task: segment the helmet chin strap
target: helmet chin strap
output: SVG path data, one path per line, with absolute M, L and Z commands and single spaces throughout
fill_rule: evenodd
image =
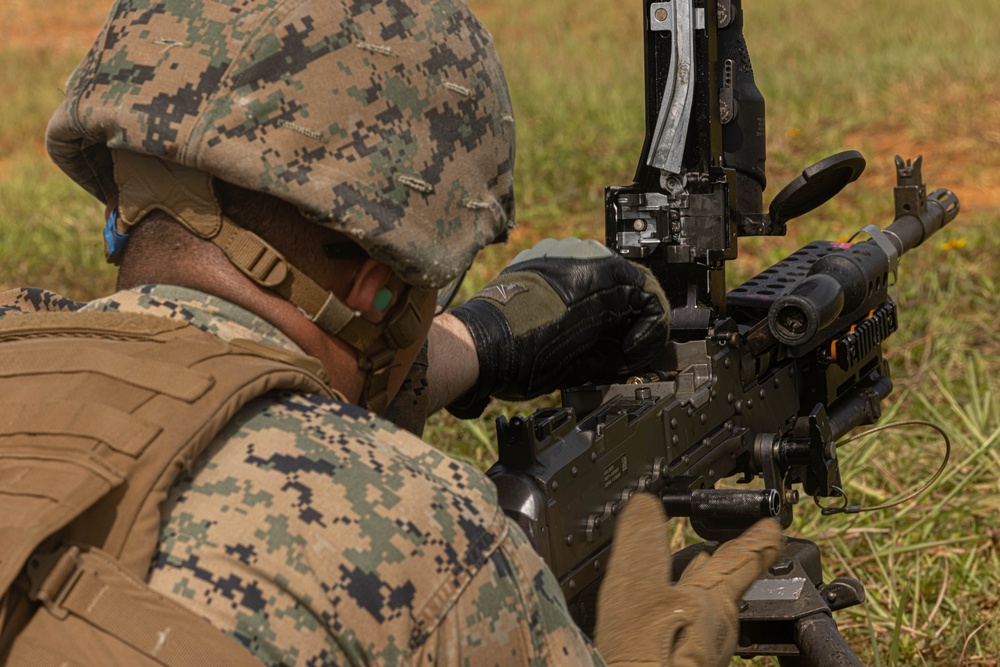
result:
M 373 344 L 366 348 L 358 341 L 352 342 L 343 336 L 339 337 L 358 351 L 358 367 L 365 375 L 365 382 L 359 404 L 381 415 L 389 403 L 388 384 L 391 370 L 398 350 L 408 347 L 416 342 L 422 330 L 422 306 L 433 302 L 436 296 L 433 290 L 409 287 L 387 314 L 380 328 L 380 334 Z M 367 324 L 373 326 L 368 321 L 362 320 Z
M 383 412 L 388 403 L 388 380 L 397 351 L 414 343 L 422 330 L 421 305 L 434 299 L 434 290 L 409 287 L 397 298 L 397 302 L 378 324 L 371 322 L 291 264 L 272 246 L 255 234 L 239 226 L 224 216 L 215 194 L 210 174 L 139 153 L 114 150 L 115 177 L 119 190 L 119 213 L 114 224 L 113 236 L 123 237 L 151 211 L 157 209 L 164 211 L 193 233 L 219 247 L 238 269 L 257 284 L 275 292 L 297 307 L 315 324 L 329 334 L 342 340 L 357 351 L 358 367 L 366 376 L 360 404 L 377 413 Z M 117 260 L 121 252 L 113 252 L 106 247 L 109 262 Z

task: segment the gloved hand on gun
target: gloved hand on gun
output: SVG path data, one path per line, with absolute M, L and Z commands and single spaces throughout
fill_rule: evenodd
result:
M 736 648 L 739 629 L 738 606 L 746 590 L 779 556 L 783 540 L 778 523 L 771 519 L 763 519 L 737 538 L 725 543 L 710 556 L 704 552 L 689 564 L 676 585 L 670 583 L 672 558 L 669 550 L 666 516 L 660 502 L 651 494 L 639 494 L 632 498 L 624 509 L 616 530 L 607 574 L 600 588 L 597 606 L 596 646 L 610 667 L 710 667 L 728 665 Z
M 571 238 L 558 241 L 549 238 L 516 256 L 509 266 L 470 301 L 449 311 L 463 323 L 471 333 L 479 363 L 479 378 L 471 389 L 448 406 L 451 412 L 464 419 L 479 416 L 492 396 L 517 401 L 588 381 L 609 382 L 647 366 L 667 341 L 670 310 L 664 292 L 647 268 L 627 261 L 596 241 Z

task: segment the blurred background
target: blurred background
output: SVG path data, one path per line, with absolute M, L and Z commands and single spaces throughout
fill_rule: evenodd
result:
M 894 295 L 900 307 L 900 330 L 886 344 L 896 389 L 886 402 L 884 421 L 927 418 L 949 429 L 953 454 L 945 475 L 919 501 L 871 515 L 822 517 L 811 503 L 802 504 L 791 532 L 819 542 L 828 578 L 854 575 L 867 585 L 868 603 L 838 614 L 839 624 L 866 665 L 998 665 L 1000 630 L 996 620 L 1000 598 L 1000 414 L 996 383 L 1000 375 L 997 307 L 1000 194 L 1000 51 L 995 46 L 1000 0 L 970 0 L 958 3 L 911 0 L 907 2 L 746 0 L 745 30 L 757 81 L 767 103 L 768 185 L 764 205 L 805 167 L 835 152 L 857 148 L 869 162 L 865 174 L 829 204 L 790 224 L 787 238 L 741 239 L 740 258 L 728 269 L 732 287 L 814 239 L 844 240 L 866 224 L 888 225 L 893 215 L 894 156 L 923 157 L 927 188 L 949 187 L 960 197 L 962 212 L 952 225 L 903 259 Z M 506 247 L 485 250 L 460 293 L 467 299 L 520 250 L 545 237 L 577 236 L 603 239 L 603 187 L 630 184 L 644 136 L 641 3 L 591 0 L 471 0 L 473 8 L 493 34 L 507 72 L 517 117 L 517 229 Z M 62 6 L 28 0 L 3 0 L 0 15 L 0 288 L 36 285 L 82 300 L 113 291 L 115 273 L 102 259 L 103 208 L 51 165 L 43 150 L 44 124 L 61 99 L 64 82 L 95 37 L 111 5 L 88 0 Z M 918 486 L 937 468 L 944 446 L 929 430 L 896 429 L 842 449 L 841 469 L 852 504 L 879 504 Z M 426 439 L 485 469 L 494 459 L 492 417 L 530 412 L 556 396 L 529 404 L 493 406 L 483 419 L 464 423 L 438 414 L 429 424 Z M 680 521 L 673 535 L 677 548 L 695 537 Z

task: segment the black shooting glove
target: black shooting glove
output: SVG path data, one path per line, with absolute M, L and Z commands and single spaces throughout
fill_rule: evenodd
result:
M 481 373 L 475 387 L 447 408 L 460 419 L 480 416 L 491 396 L 512 400 L 521 400 L 589 381 L 610 382 L 646 367 L 667 342 L 670 309 L 664 293 L 648 269 L 629 262 L 598 243 L 571 238 L 558 241 L 547 239 L 519 254 L 509 266 L 470 301 L 450 311 L 468 327 L 476 346 Z

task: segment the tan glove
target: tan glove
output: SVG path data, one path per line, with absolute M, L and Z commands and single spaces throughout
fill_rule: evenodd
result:
M 666 517 L 660 502 L 653 495 L 641 494 L 631 499 L 623 512 L 617 527 L 607 574 L 600 588 L 597 607 L 596 646 L 608 664 L 614 667 L 699 667 L 728 665 L 736 647 L 738 635 L 738 606 L 744 592 L 778 557 L 783 543 L 779 525 L 771 519 L 761 520 L 739 537 L 724 544 L 711 557 L 703 553 L 688 565 L 677 585 L 671 585 L 671 561 L 666 530 Z

